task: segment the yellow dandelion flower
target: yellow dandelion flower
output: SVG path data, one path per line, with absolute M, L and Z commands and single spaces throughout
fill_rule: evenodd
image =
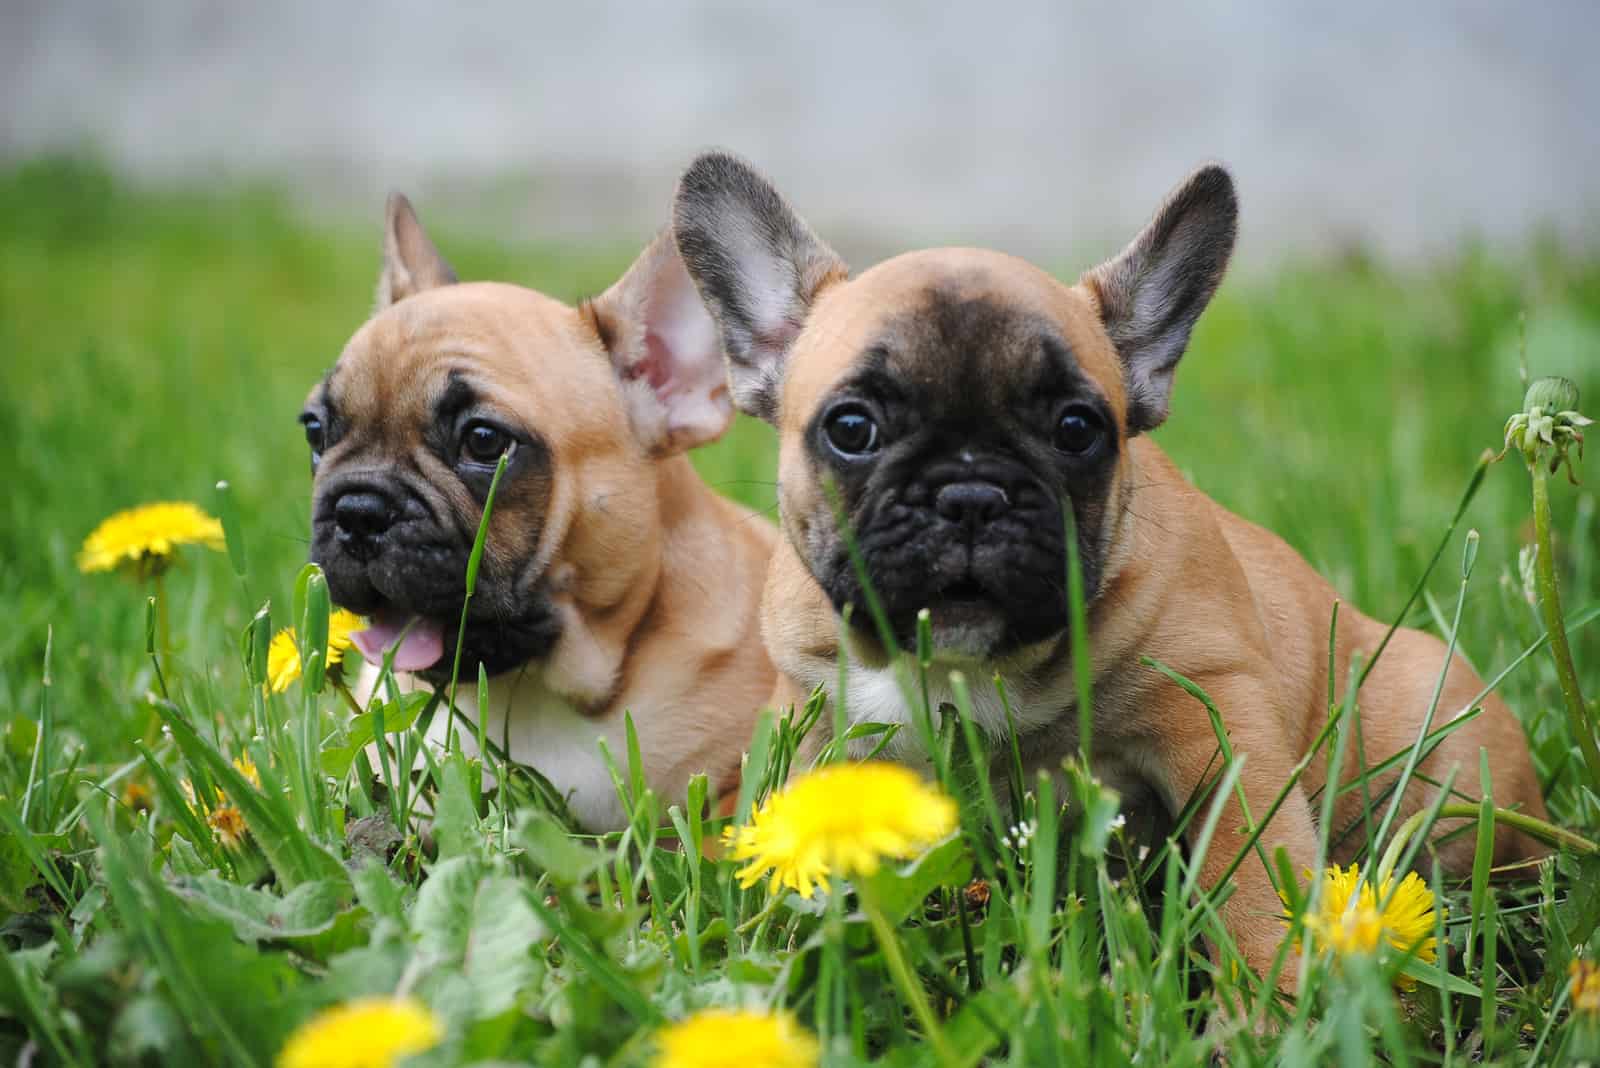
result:
M 267 685 L 271 692 L 282 693 L 302 674 L 302 668 L 295 628 L 287 627 L 277 632 L 270 644 L 268 654 L 268 674 Z M 345 609 L 337 608 L 329 616 L 327 667 L 331 669 L 341 664 L 344 655 L 352 646 L 351 634 L 365 625 L 361 617 Z
M 153 799 L 149 788 L 137 781 L 129 781 L 125 785 L 120 795 L 121 803 L 126 807 L 135 811 L 148 812 L 153 809 Z
M 818 1064 L 820 1052 L 817 1040 L 797 1024 L 790 1014 L 734 1010 L 705 1010 L 659 1031 L 656 1037 L 658 1051 L 653 1068 L 813 1068 Z
M 816 886 L 826 890 L 829 875 L 870 875 L 883 858 L 910 858 L 955 829 L 959 816 L 954 802 L 906 767 L 880 762 L 829 764 L 792 782 L 768 799 L 753 815 L 749 824 L 726 833 L 733 859 L 749 862 L 736 873 L 742 886 L 751 887 L 769 873 L 773 893 L 784 885 L 809 898 Z
M 189 502 L 159 502 L 119 512 L 104 520 L 85 540 L 77 558 L 79 569 L 85 573 L 104 571 L 126 564 L 142 576 L 157 573 L 165 568 L 178 545 L 195 544 L 218 551 L 226 547 L 221 522 Z
M 259 771 L 248 753 L 242 753 L 233 759 L 232 766 L 252 785 L 258 789 L 262 786 Z
M 1392 877 L 1375 890 L 1370 880 L 1363 880 L 1360 868 L 1352 863 L 1347 870 L 1334 865 L 1324 872 L 1323 892 L 1317 912 L 1306 916 L 1305 927 L 1313 947 L 1329 950 L 1337 957 L 1359 954 L 1372 955 L 1386 945 L 1403 954 L 1415 950 L 1415 959 L 1432 964 L 1437 956 L 1435 902 L 1432 892 L 1416 873 L 1409 873 L 1395 886 Z M 1403 977 L 1400 985 L 1410 987 L 1413 982 Z M 1379 902 L 1387 899 L 1387 904 L 1380 910 Z
M 1589 1016 L 1600 1015 L 1600 965 L 1591 960 L 1575 959 L 1569 964 L 1569 973 L 1571 984 L 1570 994 L 1574 1012 Z
M 242 844 L 248 829 L 241 812 L 237 807 L 227 804 L 219 804 L 211 810 L 207 817 L 207 822 L 215 833 L 219 842 L 226 848 L 232 850 L 236 849 Z
M 248 753 L 242 753 L 232 760 L 233 767 L 252 785 L 258 789 L 262 786 L 259 771 Z M 191 780 L 185 778 L 180 781 L 180 786 L 191 808 L 195 807 L 198 802 L 197 793 Z M 213 789 L 217 804 L 226 804 L 228 800 L 227 794 L 221 785 L 215 785 Z
M 403 1057 L 429 1050 L 442 1040 L 444 1032 L 440 1022 L 425 1005 L 413 998 L 380 996 L 355 1000 L 322 1012 L 293 1033 L 277 1058 L 277 1068 L 390 1068 Z

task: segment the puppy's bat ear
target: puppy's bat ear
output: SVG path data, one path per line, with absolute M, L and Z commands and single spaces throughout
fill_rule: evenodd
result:
M 1128 424 L 1130 434 L 1155 428 L 1167 418 L 1175 368 L 1184 352 L 1193 327 L 1221 281 L 1236 240 L 1237 201 L 1231 176 L 1221 165 L 1209 164 L 1196 171 L 1172 192 L 1143 231 L 1119 256 L 1087 272 L 1081 281 L 1096 297 L 1103 324 L 1123 363 L 1129 403 Z
M 827 285 L 848 276 L 846 265 L 793 211 L 773 186 L 749 164 L 729 154 L 714 152 L 697 157 L 679 181 L 674 210 L 674 234 L 685 263 L 718 326 L 735 404 L 744 412 L 775 422 L 787 351 L 804 324 L 814 298 Z
M 387 201 L 383 249 L 383 265 L 378 285 L 376 303 L 379 310 L 424 290 L 458 282 L 455 272 L 443 258 L 424 230 L 409 201 L 402 193 L 390 193 Z
M 649 245 L 619 281 L 585 307 L 622 383 L 630 420 L 639 439 L 655 456 L 669 455 L 715 439 L 726 430 L 734 415 L 716 327 L 686 270 L 670 232 L 663 232 Z

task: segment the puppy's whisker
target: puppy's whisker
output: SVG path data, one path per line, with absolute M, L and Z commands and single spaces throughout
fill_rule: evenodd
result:
M 775 518 L 780 505 L 775 500 L 773 504 L 759 508 L 753 508 L 748 515 L 739 520 L 740 525 L 759 519 Z
M 1174 529 L 1166 524 L 1158 517 L 1138 511 L 1132 508 L 1128 508 L 1126 513 L 1143 523 L 1147 524 L 1164 533 L 1170 535 L 1174 533 Z

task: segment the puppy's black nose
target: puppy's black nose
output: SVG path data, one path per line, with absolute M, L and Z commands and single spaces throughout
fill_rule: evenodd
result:
M 340 541 L 350 550 L 357 553 L 371 548 L 374 542 L 392 526 L 395 518 L 395 509 L 389 498 L 369 488 L 342 494 L 335 503 L 334 516 Z
M 936 512 L 945 519 L 971 526 L 992 521 L 1002 515 L 1009 508 L 1010 502 L 1006 492 L 1002 487 L 988 481 L 962 481 L 947 484 L 939 489 L 934 500 Z

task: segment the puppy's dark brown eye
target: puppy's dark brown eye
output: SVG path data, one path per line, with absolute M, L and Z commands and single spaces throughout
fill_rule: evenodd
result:
M 1070 405 L 1061 414 L 1054 434 L 1053 445 L 1059 452 L 1080 457 L 1091 453 L 1097 449 L 1104 437 L 1104 427 L 1097 413 L 1086 405 Z
M 319 459 L 325 445 L 325 431 L 321 419 L 314 415 L 306 414 L 301 417 L 304 432 L 307 443 L 311 450 L 313 466 Z
M 468 424 L 463 433 L 460 454 L 463 461 L 480 464 L 493 465 L 510 445 L 511 439 L 507 433 L 487 423 L 476 422 Z
M 864 406 L 857 404 L 845 404 L 836 408 L 828 415 L 824 430 L 830 446 L 841 455 L 850 458 L 860 458 L 877 452 L 880 447 L 880 434 L 876 421 Z

